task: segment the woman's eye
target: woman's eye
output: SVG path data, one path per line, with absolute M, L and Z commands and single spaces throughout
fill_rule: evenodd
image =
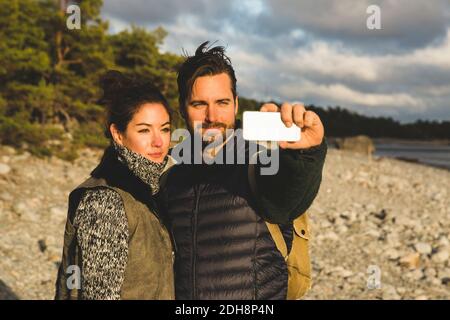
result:
M 137 132 L 141 133 L 148 133 L 149 131 L 149 129 L 142 129 Z
M 163 127 L 162 132 L 168 133 L 166 132 L 170 132 L 170 128 L 164 128 Z

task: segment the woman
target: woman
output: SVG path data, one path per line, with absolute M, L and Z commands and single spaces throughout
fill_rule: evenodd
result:
M 63 256 L 56 285 L 56 299 L 174 299 L 173 270 L 173 255 L 170 237 L 159 216 L 155 201 L 155 195 L 159 189 L 159 179 L 163 171 L 169 167 L 171 162 L 168 155 L 170 139 L 170 111 L 167 101 L 160 92 L 149 84 L 138 83 L 125 77 L 117 71 L 109 71 L 102 79 L 103 96 L 100 102 L 108 109 L 108 120 L 106 133 L 112 144 L 106 149 L 100 164 L 91 172 L 91 177 L 73 191 L 69 197 L 69 208 L 64 240 Z

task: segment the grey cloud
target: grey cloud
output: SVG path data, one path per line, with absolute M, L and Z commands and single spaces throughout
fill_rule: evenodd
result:
M 422 47 L 444 36 L 447 28 L 450 24 L 448 17 L 449 13 L 449 5 L 448 0 L 425 1 L 417 0 L 401 0 L 397 1 L 381 0 L 366 0 L 362 1 L 344 0 L 339 1 L 323 0 L 304 0 L 300 2 L 295 0 L 267 0 L 271 11 L 270 15 L 261 16 L 259 22 L 260 30 L 273 35 L 283 34 L 287 30 L 298 28 L 328 40 L 339 40 L 349 45 L 371 49 L 375 52 L 383 52 Z M 366 20 L 368 16 L 365 9 L 371 4 L 379 5 L 381 9 L 382 30 L 367 30 L 366 25 Z
M 450 22 L 450 5 L 447 0 L 424 1 L 420 0 L 364 0 L 360 1 L 348 0 L 262 0 L 267 9 L 257 16 L 249 15 L 238 1 L 174 0 L 159 1 L 155 0 L 135 0 L 131 1 L 107 0 L 104 5 L 103 13 L 130 23 L 152 25 L 175 22 L 180 17 L 192 16 L 197 18 L 199 28 L 214 31 L 222 31 L 228 26 L 254 34 L 273 37 L 288 36 L 293 30 L 302 30 L 306 37 L 318 37 L 329 40 L 338 40 L 365 51 L 370 50 L 376 54 L 422 47 L 443 37 Z M 366 29 L 367 8 L 371 3 L 381 7 L 382 30 L 370 30 Z M 305 44 L 305 39 L 290 39 L 300 46 Z
M 304 78 L 320 84 L 329 85 L 336 83 L 340 83 L 348 87 L 364 93 L 386 93 L 405 92 L 419 90 L 423 87 L 432 87 L 446 84 L 450 85 L 450 72 L 437 67 L 420 65 L 416 66 L 398 67 L 391 70 L 383 70 L 380 76 L 380 80 L 372 81 L 365 81 L 361 79 L 350 76 L 330 75 L 309 71 L 293 73 L 298 78 Z
M 163 1 L 153 0 L 134 0 L 130 1 L 116 0 L 106 0 L 103 5 L 103 14 L 118 18 L 126 22 L 141 25 L 152 25 L 164 23 L 174 23 L 180 16 L 192 16 L 197 17 L 199 22 L 203 25 L 208 24 L 211 26 L 219 27 L 222 23 L 220 21 L 229 17 L 232 10 L 232 3 L 228 1 L 222 1 L 192 0 L 188 1 L 184 0 L 167 0 Z
M 104 4 L 102 12 L 107 15 L 110 15 L 129 23 L 140 24 L 156 23 L 173 22 L 179 14 L 193 13 L 194 14 L 201 9 L 201 1 L 193 1 L 191 2 L 174 0 L 160 1 L 136 0 L 131 1 L 115 0 L 106 0 Z
M 448 0 L 424 1 L 386 1 L 369 1 L 382 5 L 382 32 L 369 33 L 365 26 L 368 0 L 359 2 L 347 0 L 336 1 L 304 0 L 300 2 L 292 0 L 265 0 L 268 10 L 258 15 L 248 15 L 237 7 L 235 1 L 183 1 L 179 0 L 157 1 L 132 0 L 128 1 L 106 0 L 103 13 L 129 23 L 140 24 L 148 27 L 162 24 L 170 33 L 162 48 L 180 55 L 183 48 L 192 53 L 199 44 L 206 40 L 219 40 L 218 44 L 226 46 L 235 67 L 238 79 L 238 92 L 243 96 L 260 100 L 275 99 L 279 101 L 288 99 L 299 100 L 324 106 L 339 105 L 368 115 L 387 116 L 409 121 L 421 118 L 450 120 L 450 94 L 446 92 L 435 94 L 429 93 L 436 88 L 444 87 L 450 83 L 450 71 L 426 64 L 413 64 L 382 70 L 380 77 L 372 81 L 337 73 L 325 74 L 311 70 L 297 70 L 281 64 L 277 51 L 286 56 L 297 50 L 307 50 L 310 45 L 318 40 L 328 43 L 340 42 L 354 56 L 370 57 L 388 53 L 395 57 L 401 52 L 409 52 L 413 49 L 439 44 L 449 26 L 450 13 Z M 307 81 L 320 85 L 340 84 L 357 92 L 385 95 L 402 93 L 424 102 L 424 107 L 413 109 L 403 105 L 381 106 L 364 106 L 351 103 L 344 103 L 310 92 L 306 95 L 299 91 L 297 95 L 286 96 L 280 90 L 280 84 L 294 84 L 303 81 Z

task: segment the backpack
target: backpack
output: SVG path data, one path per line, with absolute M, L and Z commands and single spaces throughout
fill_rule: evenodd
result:
M 287 300 L 297 300 L 304 296 L 311 287 L 311 267 L 309 251 L 309 240 L 310 236 L 307 213 L 306 212 L 297 217 L 293 222 L 293 238 L 290 252 L 287 252 L 287 246 L 278 224 L 273 224 L 266 221 L 266 224 L 269 230 L 277 248 L 280 252 L 286 262 L 288 273 L 288 281 Z M 257 190 L 255 176 L 255 166 L 250 163 L 248 173 L 250 186 L 255 196 Z

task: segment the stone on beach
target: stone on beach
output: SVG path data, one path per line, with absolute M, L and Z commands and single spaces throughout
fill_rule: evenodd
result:
M 450 171 L 384 158 L 375 159 L 370 163 L 365 155 L 329 149 L 324 169 L 322 184 L 317 197 L 309 209 L 311 235 L 309 240 L 312 269 L 312 287 L 304 299 L 450 299 L 449 233 L 450 229 L 449 209 Z M 96 165 L 103 153 L 99 150 L 87 149 L 80 152 L 82 157 L 71 163 L 55 159 L 40 159 L 25 153 L 19 154 L 12 148 L 0 146 L 0 163 L 5 164 L 10 168 L 7 174 L 0 174 L 0 266 L 0 280 L 18 297 L 25 299 L 52 299 L 54 295 L 54 283 L 61 256 L 65 222 L 67 214 L 67 197 L 70 191 L 82 182 Z

